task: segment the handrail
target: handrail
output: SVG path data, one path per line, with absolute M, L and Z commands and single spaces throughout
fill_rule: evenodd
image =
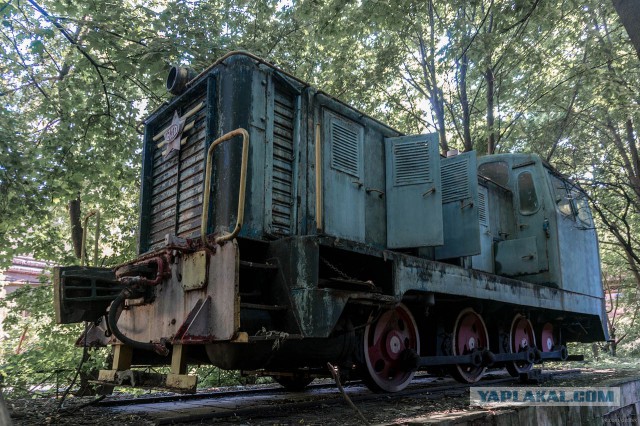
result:
M 242 134 L 243 140 L 242 157 L 241 166 L 237 221 L 234 230 L 229 234 L 220 236 L 215 239 L 216 244 L 231 240 L 237 236 L 241 229 L 244 216 L 244 208 L 246 192 L 246 180 L 248 160 L 249 136 L 248 132 L 244 128 L 239 128 L 224 135 L 214 141 L 209 147 L 207 153 L 207 159 L 205 177 L 205 186 L 201 227 L 201 238 L 205 246 L 209 248 L 214 248 L 208 243 L 207 236 L 207 230 L 209 211 L 211 184 L 212 154 L 216 146 L 237 136 Z
M 95 245 L 94 246 L 94 266 L 97 266 L 98 256 L 98 245 L 100 230 L 100 210 L 92 210 L 85 216 L 83 224 L 83 230 L 81 248 L 81 266 L 85 266 L 86 258 L 86 248 L 87 226 L 89 218 L 95 215 L 96 217 Z

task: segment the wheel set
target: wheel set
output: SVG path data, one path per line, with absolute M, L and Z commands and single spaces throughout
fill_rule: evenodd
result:
M 396 392 L 403 389 L 410 383 L 414 376 L 416 370 L 407 365 L 407 356 L 411 354 L 418 354 L 420 346 L 420 339 L 417 325 L 410 311 L 403 305 L 399 305 L 393 309 L 385 311 L 379 318 L 370 320 L 367 325 L 364 332 L 365 383 L 374 391 Z
M 471 308 L 465 308 L 450 317 L 449 321 L 444 323 L 444 339 L 440 339 L 442 352 L 435 354 L 432 348 L 421 348 L 421 332 L 413 315 L 408 307 L 401 303 L 390 309 L 374 311 L 363 326 L 365 330 L 354 339 L 360 342 L 361 360 L 355 364 L 365 384 L 374 392 L 397 392 L 406 388 L 413 379 L 418 368 L 444 368 L 458 382 L 472 384 L 481 379 L 488 367 L 505 367 L 512 376 L 517 377 L 530 371 L 534 363 L 544 359 L 559 359 L 556 352 L 563 347 L 557 345 L 556 332 L 552 323 L 545 323 L 536 330 L 528 317 L 518 313 L 500 325 L 490 322 L 492 333 L 501 338 L 499 345 L 491 344 L 489 329 L 480 313 Z M 275 381 L 290 391 L 302 391 L 312 381 L 313 377 L 291 374 L 274 376 Z M 500 346 L 500 352 L 492 352 L 499 348 L 490 346 Z M 430 336 L 426 330 L 423 336 Z
M 516 377 L 531 370 L 534 363 L 540 358 L 536 354 L 557 350 L 554 326 L 550 323 L 546 323 L 536 332 L 530 320 L 518 312 L 508 323 L 508 346 L 498 355 L 490 351 L 489 330 L 481 314 L 470 308 L 465 308 L 458 313 L 449 324 L 450 337 L 447 341 L 448 355 L 467 361 L 447 366 L 449 373 L 458 381 L 464 383 L 475 383 L 483 376 L 488 366 L 498 366 L 503 365 L 512 376 Z M 420 356 L 420 332 L 411 311 L 404 305 L 400 305 L 371 317 L 365 328 L 363 339 L 364 361 L 363 371 L 364 381 L 370 389 L 380 392 L 397 392 L 408 386 L 415 374 Z M 537 347 L 539 340 L 542 347 Z

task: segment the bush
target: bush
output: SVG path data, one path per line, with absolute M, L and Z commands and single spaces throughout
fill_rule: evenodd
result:
M 33 287 L 25 286 L 8 295 L 4 300 L 0 300 L 0 308 L 7 309 L 7 315 L 3 323 L 5 335 L 0 346 L 0 377 L 7 397 L 50 395 L 55 393 L 69 385 L 83 356 L 83 351 L 75 347 L 75 342 L 84 329 L 82 324 L 65 325 L 56 325 L 53 304 L 53 287 L 50 283 Z M 100 367 L 106 357 L 106 350 L 90 350 L 93 355 L 83 363 L 83 374 Z

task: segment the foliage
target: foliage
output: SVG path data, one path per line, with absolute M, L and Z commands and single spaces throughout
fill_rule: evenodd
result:
M 0 302 L 0 307 L 10 307 L 8 315 L 3 323 L 5 335 L 0 346 L 0 376 L 6 392 L 12 397 L 23 395 L 51 394 L 56 392 L 54 385 L 59 382 L 61 393 L 70 382 L 82 357 L 83 351 L 75 347 L 75 342 L 82 331 L 82 325 L 64 326 L 54 324 L 54 316 L 52 307 L 53 291 L 52 286 L 46 283 L 35 287 L 25 286 L 10 294 Z M 105 352 L 92 351 L 92 358 L 83 364 L 83 373 L 100 366 L 106 358 Z
M 189 374 L 196 374 L 198 377 L 198 387 L 204 389 L 214 388 L 224 386 L 230 386 L 247 385 L 272 383 L 272 379 L 269 377 L 243 376 L 240 371 L 234 370 L 224 370 L 216 367 L 208 366 L 200 366 L 193 369 Z

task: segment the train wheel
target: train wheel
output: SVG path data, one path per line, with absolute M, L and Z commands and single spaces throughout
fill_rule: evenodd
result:
M 531 347 L 535 347 L 535 337 L 532 325 L 528 319 L 519 313 L 513 318 L 509 336 L 509 349 L 511 353 L 516 353 L 527 350 Z M 507 362 L 506 367 L 510 375 L 517 378 L 521 373 L 525 373 L 531 370 L 533 363 L 529 361 L 514 361 L 512 362 Z
M 455 322 L 453 332 L 453 355 L 465 355 L 477 350 L 488 348 L 488 344 L 489 338 L 487 329 L 482 317 L 471 308 L 467 308 L 460 312 Z M 481 378 L 486 368 L 484 367 L 471 364 L 456 364 L 451 370 L 452 376 L 458 381 L 464 383 L 474 383 Z
M 554 326 L 550 323 L 546 323 L 543 327 L 541 333 L 540 340 L 541 348 L 542 352 L 551 352 L 554 348 L 556 344 L 554 336 Z
M 314 379 L 309 377 L 299 376 L 273 376 L 274 380 L 288 391 L 293 392 L 300 392 L 304 390 Z
M 370 389 L 376 392 L 396 392 L 405 388 L 411 381 L 416 371 L 407 361 L 407 354 L 412 355 L 414 359 L 420 348 L 418 328 L 415 321 L 409 310 L 403 304 L 385 312 L 374 322 L 367 325 L 364 332 L 364 354 L 365 362 L 364 381 Z

